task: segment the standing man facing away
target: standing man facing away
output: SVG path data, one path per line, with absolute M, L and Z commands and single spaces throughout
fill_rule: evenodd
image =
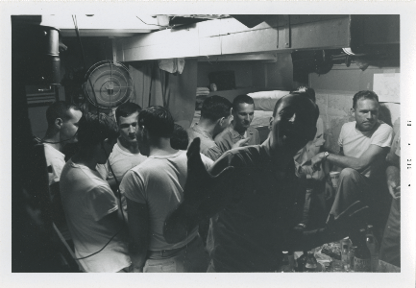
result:
M 187 130 L 190 144 L 194 138 L 199 137 L 201 140 L 201 145 L 200 150 L 202 154 L 215 161 L 221 154 L 217 146 L 214 141 L 214 137 L 224 130 L 230 124 L 230 114 L 231 102 L 223 97 L 214 95 L 205 99 L 202 105 L 201 112 L 201 117 L 198 123 L 197 123 L 192 127 Z
M 141 107 L 137 104 L 128 102 L 121 105 L 117 108 L 115 114 L 120 134 L 120 135 L 105 165 L 98 164 L 97 168 L 101 175 L 109 182 L 114 191 L 118 189 L 117 184 L 120 184 L 122 178 L 127 171 L 141 163 L 147 158 L 141 154 L 140 154 L 137 137 L 138 121 L 138 117 Z M 115 174 L 116 182 L 113 173 Z
M 170 139 L 174 130 L 174 122 L 169 110 L 160 106 L 152 106 L 141 111 L 139 115 L 139 124 L 138 135 L 140 153 L 149 156 L 144 162 L 128 171 L 120 184 L 120 189 L 127 199 L 128 220 L 131 240 L 130 249 L 135 270 L 146 272 L 204 272 L 208 264 L 208 257 L 204 250 L 201 239 L 198 234 L 198 227 L 194 226 L 188 235 L 179 241 L 168 243 L 163 235 L 164 222 L 168 214 L 177 208 L 184 198 L 184 187 L 187 176 L 187 162 L 186 151 L 172 149 Z M 210 167 L 213 161 L 202 155 L 205 167 Z
M 65 164 L 65 156 L 63 152 L 65 145 L 69 143 L 73 143 L 77 142 L 77 133 L 79 121 L 82 116 L 82 112 L 77 107 L 58 100 L 49 106 L 46 112 L 46 116 L 48 127 L 45 136 L 41 142 L 43 142 L 48 172 L 52 206 L 55 221 L 57 225 L 64 223 L 65 219 L 59 219 L 62 213 L 61 203 L 59 191 L 59 183 L 62 170 Z
M 231 112 L 233 119 L 230 126 L 221 133 L 215 137 L 215 142 L 220 149 L 221 150 L 221 154 L 228 150 L 232 149 L 234 144 L 243 139 L 247 139 L 244 145 L 256 145 L 260 144 L 260 138 L 258 130 L 250 126 L 251 123 L 254 117 L 254 108 L 255 110 L 254 100 L 250 96 L 246 95 L 238 95 L 233 101 Z
M 293 157 L 297 151 L 313 138 L 316 132 L 316 121 L 319 115 L 317 107 L 311 100 L 301 94 L 292 95 L 288 94 L 277 101 L 272 118 L 272 131 L 269 137 L 263 144 L 244 147 L 228 151 L 220 159 L 215 162 L 209 174 L 204 168 L 199 157 L 198 148 L 199 140 L 195 139 L 188 149 L 189 175 L 185 188 L 185 198 L 178 208 L 166 219 L 164 234 L 169 243 L 185 238 L 200 221 L 218 212 L 218 219 L 213 227 L 213 233 L 215 245 L 212 251 L 209 272 L 273 272 L 280 268 L 283 251 L 305 250 L 345 237 L 362 221 L 362 213 L 367 209 L 357 202 L 324 228 L 311 231 L 303 231 L 295 230 L 295 193 L 298 182 L 295 173 Z
M 79 126 L 78 137 L 79 150 L 65 165 L 61 175 L 60 188 L 62 196 L 62 202 L 68 225 L 75 247 L 75 253 L 87 272 L 118 272 L 128 268 L 132 262 L 128 254 L 127 239 L 127 230 L 122 215 L 119 211 L 116 198 L 109 185 L 96 170 L 96 164 L 105 164 L 119 135 L 117 126 L 113 118 L 103 113 L 98 115 L 89 113 L 81 118 Z
M 392 141 L 392 128 L 388 125 L 378 119 L 380 107 L 377 94 L 372 91 L 358 91 L 353 98 L 353 106 L 352 110 L 355 121 L 344 124 L 340 133 L 338 143 L 340 147 L 340 151 L 339 155 L 326 152 L 322 152 L 316 155 L 311 159 L 312 165 L 316 166 L 325 161 L 342 168 L 339 179 L 338 189 L 332 206 L 330 212 L 329 217 L 336 217 L 347 207 L 355 201 L 359 199 L 364 201 L 371 207 L 374 223 L 379 229 L 386 223 L 382 223 L 387 215 L 381 215 L 384 217 L 378 217 L 379 213 L 388 214 L 388 195 L 385 185 L 385 174 L 386 164 L 385 159 Z

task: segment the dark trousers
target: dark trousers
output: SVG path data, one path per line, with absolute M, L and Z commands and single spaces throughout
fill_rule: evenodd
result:
M 368 221 L 380 232 L 376 236 L 380 239 L 381 233 L 385 225 L 389 211 L 390 201 L 385 179 L 380 179 L 377 181 L 372 181 L 355 170 L 350 168 L 344 168 L 341 172 L 337 192 L 332 206 L 330 211 L 330 215 L 337 216 L 357 200 L 363 201 L 370 209 L 369 217 Z
M 400 267 L 400 198 L 398 199 L 393 199 L 391 205 L 389 216 L 385 227 L 380 250 L 380 260 L 384 261 L 393 265 Z

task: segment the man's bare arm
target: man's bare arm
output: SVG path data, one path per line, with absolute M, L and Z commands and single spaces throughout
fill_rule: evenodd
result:
M 350 157 L 342 155 L 330 154 L 326 158 L 324 152 L 319 153 L 311 159 L 311 164 L 317 169 L 318 165 L 325 159 L 332 164 L 342 168 L 346 168 L 346 167 L 354 169 L 360 172 L 364 170 L 370 166 L 378 157 L 385 157 L 388 151 L 389 147 L 382 147 L 372 144 L 365 152 L 360 158 Z
M 142 272 L 144 264 L 145 264 L 149 241 L 149 222 L 148 209 L 147 205 L 138 203 L 131 200 L 127 198 L 128 214 L 128 222 L 130 237 L 129 250 L 131 259 L 133 263 L 134 271 Z

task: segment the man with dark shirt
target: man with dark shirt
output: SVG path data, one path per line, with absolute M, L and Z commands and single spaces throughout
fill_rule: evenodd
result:
M 199 140 L 193 141 L 188 150 L 189 173 L 185 189 L 185 199 L 178 208 L 165 221 L 164 234 L 167 241 L 176 241 L 185 237 L 199 221 L 218 213 L 218 218 L 213 228 L 214 244 L 209 272 L 273 272 L 280 268 L 283 251 L 308 249 L 345 237 L 361 223 L 362 213 L 367 209 L 358 202 L 353 204 L 343 213 L 323 228 L 311 231 L 301 231 L 293 229 L 296 224 L 295 211 L 295 189 L 297 185 L 293 157 L 297 151 L 313 138 L 316 132 L 316 121 L 319 115 L 317 107 L 312 101 L 300 93 L 287 95 L 277 102 L 273 113 L 272 130 L 268 139 L 261 145 L 254 145 L 228 151 L 215 163 L 208 174 L 204 169 L 199 157 L 198 148 Z M 217 175 L 214 179 L 210 174 Z

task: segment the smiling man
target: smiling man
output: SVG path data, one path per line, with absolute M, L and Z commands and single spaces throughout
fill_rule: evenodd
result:
M 224 153 L 222 157 L 216 161 L 208 173 L 204 168 L 199 156 L 198 139 L 194 140 L 188 149 L 188 177 L 185 187 L 184 200 L 179 206 L 165 221 L 164 235 L 167 242 L 175 242 L 186 237 L 199 222 L 218 213 L 218 217 L 213 226 L 214 248 L 210 254 L 212 259 L 207 272 L 275 272 L 281 267 L 282 251 L 306 250 L 344 237 L 359 226 L 364 207 L 360 209 L 360 204 L 356 203 L 329 225 L 321 229 L 310 231 L 297 231 L 293 228 L 296 224 L 295 210 L 296 188 L 299 183 L 295 173 L 293 157 L 300 148 L 313 138 L 316 132 L 316 123 L 319 113 L 316 105 L 301 93 L 282 97 L 276 104 L 271 121 L 272 130 L 268 139 L 261 145 L 254 145 L 231 150 Z
M 251 123 L 254 117 L 254 111 L 255 107 L 253 99 L 247 95 L 238 95 L 233 101 L 231 112 L 233 119 L 230 126 L 221 133 L 215 137 L 215 142 L 221 151 L 221 154 L 228 150 L 232 149 L 234 144 L 243 139 L 248 139 L 242 146 L 255 145 L 260 144 L 260 139 L 259 132 L 254 128 L 250 126 Z
M 372 91 L 364 91 L 360 91 L 354 95 L 352 111 L 355 121 L 344 124 L 339 135 L 338 143 L 340 147 L 340 151 L 339 155 L 326 152 L 322 152 L 318 154 L 311 159 L 312 165 L 317 165 L 323 161 L 327 161 L 336 166 L 342 168 L 340 175 L 338 188 L 333 205 L 330 211 L 330 217 L 335 217 L 349 205 L 358 199 L 365 201 L 375 213 L 371 213 L 377 221 L 382 226 L 383 217 L 376 216 L 383 212 L 388 212 L 388 201 L 387 199 L 388 193 L 385 186 L 384 173 L 386 167 L 386 163 L 385 159 L 392 141 L 392 128 L 388 125 L 378 119 L 379 115 L 379 103 L 377 94 Z

